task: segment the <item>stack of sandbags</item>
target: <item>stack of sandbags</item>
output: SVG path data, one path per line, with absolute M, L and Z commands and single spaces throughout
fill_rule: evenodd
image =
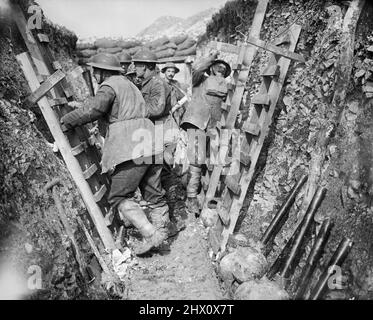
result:
M 132 56 L 142 49 L 146 48 L 155 53 L 158 59 L 168 58 L 176 56 L 181 56 L 196 55 L 196 41 L 186 34 L 169 38 L 165 36 L 149 42 L 145 44 L 138 40 L 116 40 L 104 38 L 98 39 L 92 43 L 77 43 L 77 54 L 80 64 L 88 63 L 90 58 L 96 54 L 101 52 L 113 54 L 119 57 L 120 54 L 124 52 L 129 54 Z
M 196 49 L 197 45 L 196 44 L 196 40 L 193 39 L 187 36 L 184 41 L 178 44 L 177 46 L 177 50 L 176 50 L 174 55 L 177 56 L 182 56 L 195 55 L 196 53 Z

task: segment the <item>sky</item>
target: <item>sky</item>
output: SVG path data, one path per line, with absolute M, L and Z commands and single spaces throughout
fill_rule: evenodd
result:
M 122 37 L 124 38 L 134 36 L 153 22 L 159 17 L 164 16 L 174 16 L 182 18 L 186 18 L 192 15 L 209 8 L 220 8 L 228 0 L 37 0 L 47 17 L 53 22 L 57 24 L 62 25 L 75 32 L 79 38 L 98 37 Z

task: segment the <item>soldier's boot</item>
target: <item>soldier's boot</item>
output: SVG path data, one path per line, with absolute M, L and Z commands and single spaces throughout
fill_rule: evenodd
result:
M 118 208 L 120 215 L 130 221 L 134 227 L 138 229 L 144 239 L 143 243 L 136 244 L 133 249 L 136 255 L 140 255 L 145 253 L 149 251 L 154 248 L 157 248 L 163 241 L 165 239 L 163 234 L 157 230 L 155 226 L 151 224 L 146 215 L 138 203 L 131 199 L 125 199 L 119 204 Z
M 189 179 L 187 187 L 187 197 L 186 208 L 188 212 L 188 213 L 193 214 L 197 217 L 199 216 L 200 212 L 200 208 L 199 203 L 197 197 L 200 187 L 201 180 L 201 176 L 202 168 L 199 166 L 194 165 L 190 165 L 189 168 Z
M 167 204 L 164 204 L 160 206 L 153 206 L 151 205 L 149 206 L 151 210 L 149 215 L 153 225 L 159 233 L 163 235 L 165 240 L 166 239 L 168 235 L 168 231 L 167 227 L 170 222 L 169 215 L 169 208 Z

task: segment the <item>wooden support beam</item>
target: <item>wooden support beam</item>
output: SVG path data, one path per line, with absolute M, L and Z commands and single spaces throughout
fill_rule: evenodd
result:
M 67 139 L 63 133 L 59 122 L 54 112 L 50 106 L 46 97 L 43 97 L 37 102 L 42 112 L 48 126 L 55 140 L 60 152 L 83 199 L 94 224 L 106 249 L 110 250 L 114 250 L 116 247 L 111 233 L 107 227 L 103 216 L 100 209 L 95 201 L 93 194 L 89 185 L 85 179 L 79 163 L 72 153 L 71 148 Z M 16 56 L 18 62 L 32 91 L 36 91 L 39 87 L 39 84 L 29 56 L 26 52 Z
M 248 37 L 247 42 L 258 47 L 271 52 L 277 55 L 283 56 L 283 57 L 302 62 L 306 62 L 303 56 L 299 54 L 290 51 L 282 48 L 280 48 L 268 42 L 258 39 L 254 37 Z
M 64 79 L 66 75 L 60 70 L 57 70 L 55 73 L 50 76 L 28 97 L 28 99 L 31 103 L 35 103 L 37 102 L 43 97 L 52 89 L 63 79 Z

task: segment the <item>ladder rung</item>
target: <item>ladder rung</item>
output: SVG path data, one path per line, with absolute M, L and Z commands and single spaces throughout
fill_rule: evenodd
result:
M 72 148 L 71 151 L 74 156 L 76 156 L 80 154 L 86 150 L 88 146 L 86 142 L 81 142 L 80 144 Z
M 92 177 L 93 174 L 97 172 L 98 168 L 96 164 L 92 164 L 89 168 L 84 171 L 83 174 L 84 178 L 87 180 L 91 177 Z
M 38 33 L 37 36 L 38 38 L 41 43 L 49 43 L 49 37 L 45 34 Z
M 249 153 L 247 152 L 241 151 L 240 154 L 240 162 L 244 165 L 248 167 L 250 165 L 251 161 L 251 157 Z
M 265 68 L 261 74 L 261 76 L 279 76 L 280 72 L 280 70 L 279 65 L 275 64 L 277 65 L 270 65 Z
M 241 187 L 240 187 L 239 183 L 235 177 L 236 176 L 228 175 L 225 179 L 225 184 L 235 195 L 239 195 L 240 191 L 241 191 Z
M 53 88 L 61 81 L 65 78 L 66 75 L 60 70 L 58 70 L 46 79 L 29 97 L 29 101 L 33 103 L 36 103 L 42 98 Z
M 53 61 L 52 64 L 52 66 L 54 70 L 58 70 L 62 69 L 62 66 L 59 61 Z
M 270 104 L 270 99 L 268 94 L 257 94 L 253 96 L 251 100 L 251 103 L 255 104 L 268 105 Z
M 259 135 L 260 131 L 260 126 L 256 123 L 251 122 L 247 121 L 246 121 L 241 129 L 247 133 L 257 136 Z
M 99 202 L 102 198 L 106 192 L 107 190 L 106 185 L 102 185 L 100 189 L 93 195 L 95 202 Z
M 59 105 L 67 104 L 68 102 L 66 98 L 56 98 L 54 99 L 48 99 L 48 101 L 51 107 L 53 107 Z

